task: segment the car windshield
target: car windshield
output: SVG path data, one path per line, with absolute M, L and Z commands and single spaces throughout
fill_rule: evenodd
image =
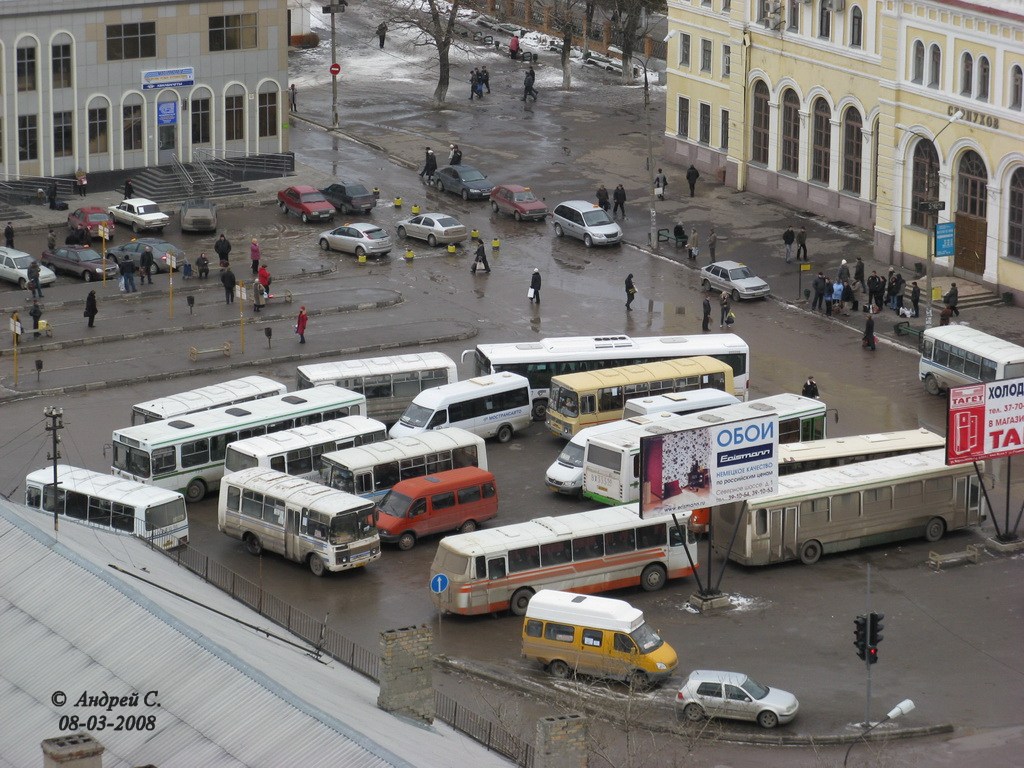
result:
M 583 466 L 584 454 L 584 446 L 570 442 L 559 455 L 557 459 L 558 463 L 572 467 L 580 468 Z
M 479 170 L 464 170 L 461 175 L 463 182 L 479 181 L 486 178 Z
M 734 281 L 753 277 L 753 276 L 749 268 L 744 267 L 740 268 L 729 270 L 729 278 Z
M 414 427 L 425 427 L 435 411 L 412 402 L 407 408 L 400 420 L 403 424 Z
M 362 185 L 349 185 L 347 189 L 348 194 L 353 197 L 364 196 L 369 196 L 370 192 Z
M 91 249 L 84 249 L 77 251 L 80 261 L 87 262 L 100 261 L 101 259 L 100 254 Z
M 203 200 L 205 201 L 190 201 L 185 204 L 185 208 L 188 210 L 195 209 L 200 209 L 204 211 L 212 210 L 213 206 L 211 202 Z
M 529 202 L 536 201 L 537 198 L 535 196 L 531 191 L 525 191 L 516 193 L 515 193 L 513 198 L 515 202 Z
M 402 518 L 406 517 L 408 511 L 412 500 L 409 496 L 393 491 L 388 492 L 378 506 L 379 511 L 392 517 L 398 518 Z
M 107 214 L 103 212 L 95 212 L 88 214 L 87 220 L 90 222 L 101 223 L 105 223 L 109 221 L 109 218 Z
M 629 634 L 634 641 L 642 653 L 649 653 L 661 647 L 664 641 L 660 637 L 650 626 L 645 623 Z
M 14 267 L 18 269 L 27 269 L 31 262 L 30 257 L 26 255 L 27 256 L 15 256 L 11 257 L 12 262 Z
M 378 240 L 383 239 L 387 237 L 387 232 L 382 229 L 378 228 L 376 229 L 368 230 L 363 233 L 366 238 L 373 240 Z
M 596 209 L 583 213 L 584 222 L 589 226 L 596 226 L 609 224 L 613 223 L 611 219 L 605 211 L 601 209 Z
M 303 202 L 320 202 L 325 201 L 325 197 L 321 193 L 317 192 L 313 192 L 309 193 L 304 193 L 300 195 L 300 200 Z
M 442 227 L 457 227 L 461 225 L 457 220 L 451 217 L 444 216 L 437 219 L 437 224 Z
M 753 699 L 758 700 L 765 698 L 768 694 L 770 689 L 766 686 L 764 686 L 751 678 L 747 677 L 741 685 L 741 686 Z
M 137 213 L 142 214 L 157 214 L 161 213 L 157 204 L 151 204 L 149 205 L 140 205 L 137 209 Z

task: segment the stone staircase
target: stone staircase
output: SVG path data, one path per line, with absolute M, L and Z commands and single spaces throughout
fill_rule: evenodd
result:
M 179 164 L 170 166 L 150 167 L 132 175 L 134 190 L 137 196 L 147 198 L 166 206 L 193 197 L 208 197 L 212 198 L 250 193 L 250 189 L 228 178 L 212 172 L 204 173 L 200 164 Z

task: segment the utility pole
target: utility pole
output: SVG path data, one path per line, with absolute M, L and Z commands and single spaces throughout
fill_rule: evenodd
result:
M 347 0 L 330 0 L 331 4 L 322 6 L 322 13 L 330 15 L 331 23 L 331 50 L 332 62 L 330 70 L 332 77 L 332 127 L 337 128 L 339 123 L 338 116 L 338 89 L 337 78 L 340 68 L 337 62 L 336 19 L 336 14 L 344 12 L 347 5 Z
M 50 424 L 44 428 L 51 433 L 51 449 L 46 458 L 53 462 L 53 493 L 52 498 L 54 517 L 54 531 L 57 532 L 59 527 L 58 502 L 58 467 L 57 463 L 61 456 L 59 449 L 60 439 L 58 432 L 64 428 L 62 418 L 63 410 L 52 406 L 45 406 L 43 412 L 45 418 L 50 420 Z M 43 501 L 45 506 L 45 488 Z

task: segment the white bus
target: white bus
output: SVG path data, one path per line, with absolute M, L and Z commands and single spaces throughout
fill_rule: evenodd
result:
M 329 383 L 363 394 L 367 399 L 368 415 L 390 423 L 396 421 L 419 393 L 423 390 L 459 381 L 456 365 L 447 355 L 437 352 L 427 352 L 412 354 L 318 363 L 297 366 L 297 385 L 300 390 Z
M 691 413 L 739 403 L 738 399 L 727 393 L 712 389 L 699 389 L 694 391 L 627 400 L 623 419 L 584 428 L 573 436 L 546 472 L 545 484 L 553 492 L 569 495 L 580 495 L 583 487 L 583 464 L 586 446 L 591 438 L 651 422 L 638 420 L 664 413 L 657 418 L 664 418 L 681 413 Z
M 189 533 L 187 512 L 184 497 L 179 493 L 68 465 L 57 465 L 57 510 L 60 515 L 84 524 L 137 536 L 162 549 L 169 549 L 187 544 Z M 54 510 L 53 471 L 52 467 L 31 472 L 26 478 L 26 506 L 52 514 Z
M 784 475 L 913 453 L 944 448 L 945 438 L 927 429 L 920 429 L 797 442 L 779 446 L 779 474 Z
M 422 433 L 408 437 L 388 440 L 325 454 L 321 458 L 325 483 L 333 488 L 371 499 L 382 498 L 398 481 L 453 469 L 472 466 L 487 470 L 487 457 L 485 443 L 479 436 L 457 428 L 449 428 Z
M 386 427 L 382 422 L 360 416 L 348 416 L 340 419 L 325 421 L 237 441 L 228 445 L 225 460 L 225 472 L 234 472 L 255 467 L 264 467 L 312 481 L 322 481 L 321 456 L 326 453 L 380 441 L 387 439 Z
M 115 430 L 112 439 L 112 474 L 184 493 L 188 502 L 199 502 L 208 492 L 216 489 L 224 472 L 224 461 L 227 445 L 238 440 L 350 415 L 361 415 L 365 410 L 365 396 L 329 385 L 301 392 L 268 397 L 254 402 L 213 409 L 172 419 Z
M 584 463 L 583 496 L 602 503 L 616 505 L 640 500 L 640 438 L 646 435 L 657 434 L 691 428 L 713 426 L 727 422 L 777 414 L 779 419 L 779 445 L 802 440 L 815 440 L 825 437 L 826 405 L 820 400 L 787 393 L 694 414 L 658 414 L 635 426 L 589 440 L 585 452 Z
M 529 382 L 523 377 L 509 372 L 482 377 L 478 377 L 424 391 L 415 398 L 389 432 L 391 438 L 405 437 L 440 428 L 460 428 L 485 438 L 494 437 L 501 443 L 508 443 L 516 432 L 527 428 L 531 422 Z
M 640 585 L 645 591 L 658 591 L 668 580 L 688 576 L 698 564 L 696 542 L 687 528 L 689 514 L 678 516 L 681 532 L 674 525 L 672 516 L 640 519 L 636 504 L 553 517 L 544 517 L 525 522 L 449 536 L 440 540 L 431 569 L 431 582 L 441 573 L 449 579 L 446 590 L 430 593 L 439 612 L 470 615 L 509 610 L 515 615 L 524 616 L 531 596 L 541 588 L 585 593 L 594 593 Z
M 797 559 L 812 565 L 824 553 L 839 552 L 921 536 L 930 543 L 939 540 L 945 532 L 976 524 L 985 517 L 981 504 L 981 492 L 973 464 L 947 466 L 943 449 L 788 475 L 780 478 L 777 494 L 715 507 L 712 541 L 717 550 L 742 565 L 764 565 Z
M 919 363 L 919 376 L 927 392 L 937 395 L 953 386 L 1024 377 L 1024 347 L 1012 343 L 964 325 L 949 325 L 926 329 L 921 340 L 921 357 Z
M 131 425 L 143 424 L 189 414 L 286 393 L 286 386 L 268 378 L 257 376 L 251 376 L 224 382 L 137 404 L 132 407 Z
M 479 345 L 473 350 L 463 351 L 461 359 L 474 352 L 475 375 L 480 376 L 503 371 L 510 371 L 527 377 L 530 382 L 533 416 L 536 421 L 544 420 L 548 404 L 550 381 L 553 376 L 700 355 L 710 356 L 727 363 L 733 368 L 734 387 L 740 399 L 746 399 L 750 384 L 750 351 L 746 341 L 733 334 L 643 337 L 632 338 L 624 335 L 549 338 L 536 341 Z
M 221 484 L 218 507 L 218 530 L 230 536 L 241 539 L 251 554 L 258 555 L 265 549 L 294 561 L 307 564 L 314 576 L 362 567 L 381 557 L 380 539 L 372 521 L 374 506 L 372 502 L 302 479 L 264 468 L 253 468 L 225 475 Z

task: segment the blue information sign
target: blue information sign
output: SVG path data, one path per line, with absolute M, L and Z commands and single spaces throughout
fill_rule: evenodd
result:
M 935 255 L 938 257 L 954 256 L 955 250 L 955 222 L 938 223 L 935 228 Z
M 166 102 L 161 102 L 157 104 L 157 125 L 175 125 L 177 122 L 177 101 L 168 101 Z
M 436 574 L 431 578 L 430 585 L 431 591 L 436 594 L 441 594 L 447 590 L 449 583 L 448 577 L 444 574 Z

